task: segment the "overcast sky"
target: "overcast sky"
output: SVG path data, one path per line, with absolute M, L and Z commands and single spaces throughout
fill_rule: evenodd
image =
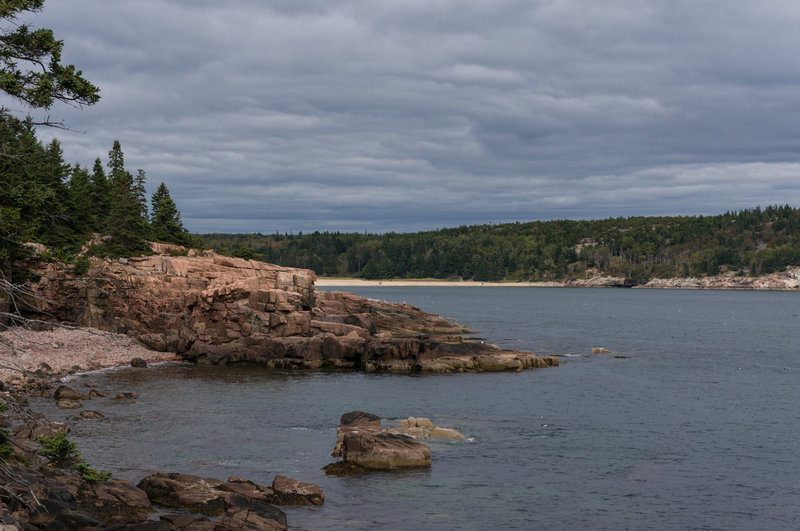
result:
M 101 103 L 79 110 L 57 105 L 50 116 L 85 134 L 45 130 L 39 136 L 60 138 L 67 161 L 90 166 L 97 155 L 105 159 L 114 139 L 120 139 L 129 169 L 145 169 L 151 193 L 164 180 L 192 232 L 408 231 L 493 222 L 642 215 L 712 214 L 762 205 L 800 202 L 800 2 L 771 0 L 390 0 L 49 0 L 42 13 L 25 18 L 35 26 L 50 27 L 65 42 L 64 59 L 101 87 Z

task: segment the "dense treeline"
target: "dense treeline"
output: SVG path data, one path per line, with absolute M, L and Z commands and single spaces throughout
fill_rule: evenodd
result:
M 255 258 L 287 266 L 309 268 L 324 276 L 354 276 L 372 279 L 407 278 L 469 279 L 481 281 L 513 280 L 518 281 L 554 280 L 585 277 L 599 274 L 640 279 L 714 275 L 728 270 L 747 275 L 768 274 L 800 263 L 800 210 L 787 206 L 772 206 L 710 216 L 684 217 L 638 217 L 585 221 L 560 220 L 556 221 L 470 226 L 420 233 L 371 235 L 367 234 L 317 232 L 305 235 L 207 234 L 200 236 L 210 247 L 239 256 Z
M 12 273 L 12 265 L 31 251 L 24 242 L 34 242 L 47 245 L 49 256 L 70 260 L 81 246 L 95 233 L 112 236 L 106 242 L 92 249 L 93 254 L 105 256 L 129 256 L 149 252 L 148 239 L 186 245 L 194 242 L 183 226 L 179 213 L 164 183 L 153 193 L 150 210 L 145 194 L 146 173 L 139 169 L 135 176 L 124 167 L 124 156 L 119 142 L 115 140 L 105 165 L 97 158 L 91 171 L 78 164 L 72 165 L 65 162 L 59 142 L 55 139 L 45 146 L 37 139 L 35 128 L 30 119 L 22 120 L 0 112 L 0 271 L 7 280 Z

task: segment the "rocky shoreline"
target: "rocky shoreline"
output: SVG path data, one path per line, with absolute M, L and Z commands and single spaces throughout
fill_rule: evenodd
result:
M 144 478 L 137 484 L 108 477 L 101 471 L 95 471 L 83 462 L 78 451 L 63 435 L 69 431 L 68 424 L 50 421 L 27 408 L 28 398 L 35 395 L 66 401 L 89 398 L 63 385 L 58 375 L 40 376 L 42 368 L 20 377 L 8 379 L 0 385 L 0 422 L 3 430 L 0 442 L 0 530 L 58 529 L 71 530 L 154 530 L 221 531 L 273 529 L 287 529 L 286 514 L 276 505 L 322 505 L 325 493 L 315 485 L 278 475 L 270 486 L 259 485 L 245 479 L 232 477 L 225 481 L 179 473 L 157 473 Z M 105 397 L 107 392 L 93 389 L 91 395 Z
M 76 276 L 71 268 L 55 263 L 38 264 L 39 281 L 31 285 L 31 294 L 26 300 L 26 313 L 40 321 L 50 320 L 128 335 L 155 351 L 174 354 L 186 361 L 204 364 L 248 363 L 278 368 L 352 368 L 367 371 L 408 372 L 418 371 L 445 372 L 516 370 L 557 365 L 559 359 L 523 351 L 503 350 L 486 342 L 469 340 L 469 329 L 405 303 L 391 303 L 360 297 L 349 293 L 316 291 L 314 271 L 286 267 L 153 243 L 154 255 L 111 261 L 91 257 L 88 272 Z
M 315 273 L 153 243 L 154 255 L 113 261 L 90 258 L 89 272 L 77 276 L 71 267 L 56 263 L 36 264 L 37 282 L 31 284 L 29 295 L 16 303 L 41 331 L 12 328 L 0 332 L 0 389 L 6 410 L 2 415 L 7 456 L 0 465 L 0 495 L 3 529 L 184 529 L 189 530 L 286 529 L 286 517 L 274 503 L 320 504 L 325 496 L 316 486 L 277 475 L 271 486 L 261 486 L 237 477 L 224 481 L 178 473 L 158 473 L 136 484 L 104 477 L 102 472 L 49 462 L 41 453 L 43 440 L 53 440 L 69 428 L 63 424 L 50 422 L 26 408 L 27 396 L 45 396 L 59 400 L 59 407 L 81 407 L 82 394 L 62 386 L 63 375 L 114 366 L 179 360 L 202 364 L 256 364 L 268 367 L 299 369 L 350 368 L 354 370 L 400 372 L 462 372 L 511 371 L 559 365 L 557 357 L 503 349 L 482 341 L 469 340 L 467 328 L 412 306 L 362 298 L 348 293 L 315 291 Z M 389 452 L 366 443 L 375 439 L 418 449 L 413 437 L 394 431 L 381 430 L 360 435 L 360 454 Z M 402 455 L 381 462 L 380 467 L 404 466 L 410 461 Z M 156 506 L 179 508 L 179 516 L 154 516 Z M 430 426 L 415 424 L 407 429 L 431 436 Z M 98 397 L 109 391 L 91 390 Z

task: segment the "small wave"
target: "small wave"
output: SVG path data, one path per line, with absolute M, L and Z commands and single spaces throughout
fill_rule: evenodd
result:
M 129 365 L 118 365 L 120 366 L 103 367 L 103 368 L 78 372 L 64 376 L 58 381 L 68 382 L 85 375 L 92 375 L 117 372 L 123 370 L 134 369 Z M 148 363 L 148 368 L 167 366 L 179 366 L 181 365 L 190 366 L 194 364 L 184 361 L 163 361 L 161 362 L 156 362 Z

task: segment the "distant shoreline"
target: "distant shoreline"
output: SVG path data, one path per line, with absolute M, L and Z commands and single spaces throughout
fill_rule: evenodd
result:
M 712 277 L 696 278 L 691 277 L 664 279 L 651 279 L 645 282 L 635 282 L 619 277 L 596 277 L 588 279 L 576 279 L 563 282 L 559 281 L 527 282 L 487 282 L 455 280 L 451 281 L 436 279 L 401 279 L 371 280 L 337 277 L 319 277 L 316 282 L 316 287 L 477 287 L 505 287 L 552 288 L 556 287 L 571 288 L 618 288 L 728 290 L 765 291 L 800 291 L 800 268 L 789 268 L 785 271 L 757 277 L 740 277 L 729 273 Z
M 412 279 L 370 280 L 347 278 L 319 277 L 316 282 L 316 286 L 321 287 L 339 286 L 346 287 L 369 287 L 373 286 L 390 287 L 454 287 L 564 287 L 564 284 L 557 282 L 491 282 L 469 281 L 456 281 Z

